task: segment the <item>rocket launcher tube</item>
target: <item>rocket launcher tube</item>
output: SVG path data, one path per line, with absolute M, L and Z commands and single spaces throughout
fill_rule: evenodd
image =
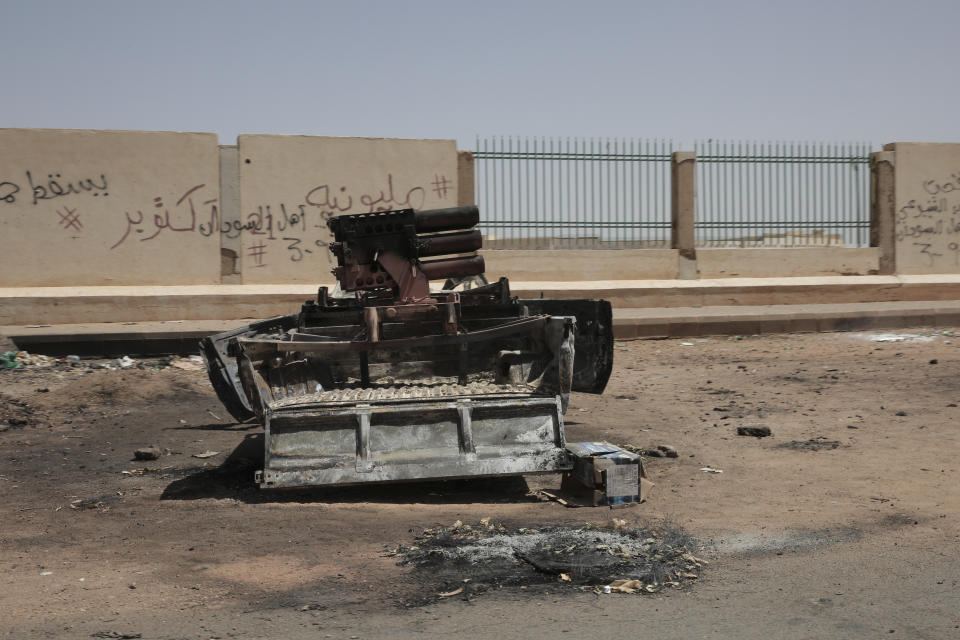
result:
M 479 224 L 479 210 L 477 206 L 471 204 L 470 206 L 456 207 L 440 209 L 417 211 L 414 216 L 415 228 L 418 233 L 426 233 L 461 230 L 471 228 Z

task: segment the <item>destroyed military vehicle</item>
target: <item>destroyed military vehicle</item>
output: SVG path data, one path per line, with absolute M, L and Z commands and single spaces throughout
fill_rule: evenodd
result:
M 518 299 L 512 296 L 507 278 L 490 283 L 485 280 L 478 208 L 470 206 L 420 211 L 409 209 L 337 216 L 327 222 L 334 238 L 328 247 L 337 259 L 335 291 L 320 286 L 316 300 L 305 301 L 300 312 L 265 320 L 202 340 L 201 347 L 211 381 L 223 404 L 238 422 L 256 418 L 264 427 L 264 460 L 256 479 L 261 487 L 291 487 L 511 475 L 570 470 L 573 461 L 565 446 L 563 418 L 571 391 L 602 393 L 611 372 L 613 348 L 611 305 L 601 300 Z M 444 281 L 444 286 L 431 288 L 430 281 Z

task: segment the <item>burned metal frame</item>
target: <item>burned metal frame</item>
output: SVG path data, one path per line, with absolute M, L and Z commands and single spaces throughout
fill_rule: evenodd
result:
M 305 302 L 300 313 L 273 318 L 205 339 L 201 345 L 212 384 L 231 414 L 240 421 L 258 416 L 265 433 L 264 467 L 257 477 L 262 487 L 279 487 L 535 473 L 570 469 L 571 458 L 564 448 L 563 416 L 572 390 L 602 393 L 612 368 L 612 313 L 608 302 L 593 300 L 522 300 L 511 296 L 508 279 L 460 290 L 429 290 L 429 279 L 448 279 L 450 285 L 482 271 L 482 257 L 461 254 L 479 248 L 479 234 L 472 227 L 479 219 L 476 206 L 426 212 L 409 210 L 340 216 L 330 221 L 341 292 L 338 296 L 321 286 L 316 299 Z M 449 252 L 462 253 L 454 257 L 420 261 Z

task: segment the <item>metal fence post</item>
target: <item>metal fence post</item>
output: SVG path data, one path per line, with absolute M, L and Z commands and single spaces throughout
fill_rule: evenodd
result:
M 896 273 L 895 212 L 895 152 L 891 151 L 871 152 L 870 235 L 870 246 L 879 248 L 879 266 L 878 273 L 882 275 L 891 275 Z
M 699 277 L 695 245 L 695 171 L 696 153 L 687 151 L 676 151 L 671 154 L 671 248 L 678 250 L 678 270 L 677 277 L 681 279 L 695 279 Z

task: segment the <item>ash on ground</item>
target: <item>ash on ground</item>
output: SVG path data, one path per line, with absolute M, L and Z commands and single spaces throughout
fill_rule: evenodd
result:
M 412 545 L 398 547 L 387 555 L 400 557 L 399 565 L 414 567 L 414 574 L 433 592 L 412 605 L 449 597 L 469 598 L 487 591 L 506 588 L 538 591 L 581 590 L 602 593 L 656 593 L 667 587 L 679 588 L 697 578 L 705 561 L 694 556 L 692 539 L 676 526 L 634 527 L 619 519 L 606 526 L 586 524 L 581 526 L 559 525 L 512 529 L 485 519 L 473 526 L 458 521 L 451 526 L 426 529 Z

